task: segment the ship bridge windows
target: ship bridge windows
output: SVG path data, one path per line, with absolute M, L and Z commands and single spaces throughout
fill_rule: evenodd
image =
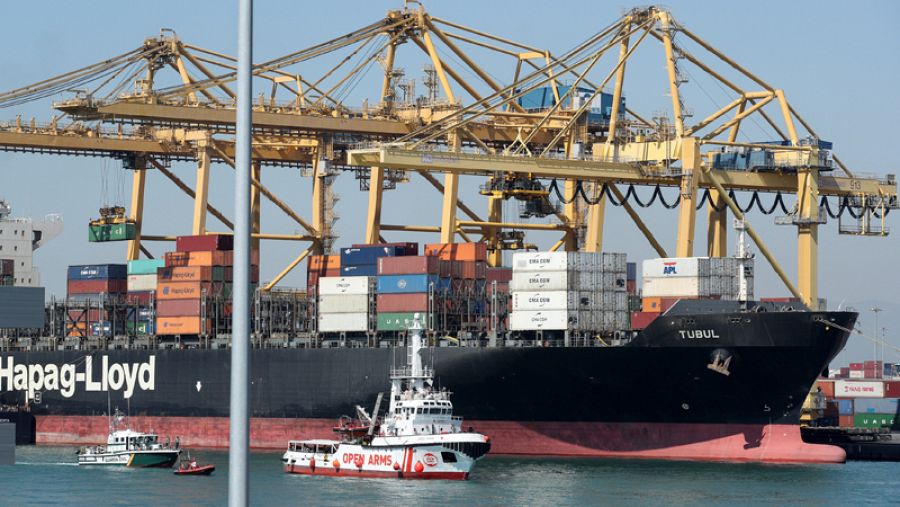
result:
M 453 452 L 443 451 L 441 453 L 441 458 L 444 463 L 456 463 L 457 461 L 456 456 Z

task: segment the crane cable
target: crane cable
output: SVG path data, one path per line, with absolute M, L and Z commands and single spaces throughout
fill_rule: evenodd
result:
M 866 339 L 872 342 L 893 350 L 896 353 L 900 353 L 900 348 L 888 342 L 882 338 L 872 337 L 866 334 L 854 326 L 853 330 L 830 321 L 818 320 L 818 322 L 824 325 L 834 327 L 850 334 L 857 334 Z

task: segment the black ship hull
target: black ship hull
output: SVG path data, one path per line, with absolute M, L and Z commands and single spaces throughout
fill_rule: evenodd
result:
M 455 411 L 486 433 L 495 430 L 494 451 L 501 453 L 580 455 L 623 455 L 709 459 L 763 459 L 773 444 L 769 441 L 780 431 L 801 448 L 797 426 L 801 406 L 815 378 L 844 346 L 857 314 L 842 312 L 773 312 L 662 316 L 627 345 L 610 347 L 440 347 L 433 349 L 437 383 L 454 392 Z M 16 365 L 75 365 L 66 375 L 87 379 L 53 390 L 44 377 L 36 400 L 29 403 L 38 419 L 38 440 L 62 442 L 89 439 L 111 403 L 136 415 L 158 420 L 155 429 L 171 421 L 206 421 L 210 424 L 185 423 L 194 429 L 197 445 L 222 445 L 227 437 L 230 353 L 226 350 L 163 350 L 155 351 L 72 351 L 5 353 L 0 364 L 0 386 L 4 404 L 25 404 L 29 386 L 15 383 Z M 396 360 L 403 363 L 402 348 L 325 348 L 321 349 L 261 349 L 251 352 L 251 407 L 255 446 L 281 448 L 287 438 L 323 436 L 336 416 L 353 412 L 354 405 L 371 403 L 378 392 L 387 390 L 389 370 Z M 772 461 L 833 461 L 843 457 L 791 459 L 787 454 Z M 708 453 L 709 441 L 729 448 L 721 453 Z M 192 438 L 173 427 L 187 445 Z M 78 427 L 72 415 L 85 418 Z

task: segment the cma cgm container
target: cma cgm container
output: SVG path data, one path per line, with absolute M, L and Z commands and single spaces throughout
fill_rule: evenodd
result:
M 125 280 L 127 276 L 127 266 L 124 264 L 99 264 L 97 265 L 74 265 L 68 267 L 67 276 L 68 280 L 107 280 L 114 279 Z
M 511 313 L 509 319 L 509 324 L 510 330 L 564 330 L 568 328 L 569 320 L 569 312 L 556 310 L 557 311 L 516 311 Z

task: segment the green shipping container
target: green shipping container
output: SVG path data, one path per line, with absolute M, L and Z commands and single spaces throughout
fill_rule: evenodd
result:
M 97 242 L 120 241 L 133 240 L 135 237 L 135 224 L 131 223 L 126 223 L 122 224 L 89 225 L 89 242 Z
M 138 260 L 127 261 L 127 275 L 138 275 L 157 274 L 157 269 L 161 267 L 165 267 L 165 259 L 142 259 Z
M 423 328 L 428 328 L 428 314 L 420 312 L 385 312 L 378 314 L 377 330 L 382 331 L 406 331 L 413 322 L 415 314 L 419 313 Z
M 153 322 L 147 321 L 142 321 L 134 322 L 130 321 L 126 323 L 126 328 L 129 334 L 146 335 L 153 334 L 154 330 Z
M 888 427 L 894 429 L 900 428 L 900 425 L 897 424 L 897 419 L 895 414 L 865 413 L 860 413 L 854 415 L 854 423 L 855 427 L 870 428 L 875 428 Z

